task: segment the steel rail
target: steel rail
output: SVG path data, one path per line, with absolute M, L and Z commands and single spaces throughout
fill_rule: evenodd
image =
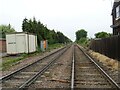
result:
M 62 48 L 46 56 L 45 56 L 42 58 L 32 63 L 21 68 L 17 70 L 12 72 L 13 73 L 7 74 L 7 75 L 0 78 L 0 83 L 2 83 L 2 81 L 9 79 L 9 78 L 15 74 L 16 74 L 21 71 L 37 63 L 42 60 L 43 60 L 56 53 L 64 49 L 65 47 L 66 49 L 66 46 Z
M 62 52 L 55 58 L 49 63 L 44 67 L 36 74 L 25 82 L 20 86 L 19 85 L 19 89 L 23 88 L 27 88 L 29 86 L 39 77 L 47 70 L 48 70 L 50 66 L 54 64 L 55 61 L 56 63 L 56 60 L 60 57 L 61 57 L 62 54 L 66 52 L 66 50 L 70 49 L 68 48 L 70 47 L 67 48 Z
M 73 52 L 72 65 L 72 72 L 71 76 L 72 74 L 71 79 L 71 90 L 74 90 L 74 75 L 75 71 L 74 73 L 75 69 L 75 65 L 74 52 L 74 45 L 73 47 Z
M 87 59 L 88 57 L 96 66 L 108 79 L 107 80 L 111 83 L 118 89 L 120 89 L 120 87 L 108 74 L 101 68 L 102 67 L 98 65 L 86 52 L 81 49 L 79 45 L 77 45 L 82 52 L 83 52 L 86 57 L 87 55 Z

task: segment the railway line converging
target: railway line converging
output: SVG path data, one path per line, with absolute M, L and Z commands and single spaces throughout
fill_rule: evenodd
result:
M 31 64 L 27 66 L 23 67 L 16 71 L 12 72 L 12 73 L 1 78 L 0 80 L 2 84 L 2 88 L 25 88 L 29 89 L 34 88 L 67 88 L 73 90 L 77 88 L 86 89 L 92 88 L 97 89 L 97 88 L 101 89 L 120 89 L 120 87 L 96 62 L 87 54 L 82 50 L 80 46 L 76 45 L 71 45 L 64 47 L 53 53 Z

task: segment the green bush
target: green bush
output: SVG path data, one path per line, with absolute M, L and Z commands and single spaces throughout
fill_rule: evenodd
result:
M 87 38 L 82 38 L 78 41 L 77 42 L 77 43 L 84 47 L 88 47 L 89 43 L 89 39 Z

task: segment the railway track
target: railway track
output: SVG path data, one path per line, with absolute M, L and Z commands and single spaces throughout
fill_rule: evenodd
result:
M 0 80 L 2 84 L 2 88 L 4 89 L 5 88 L 26 88 L 24 87 L 28 86 L 38 78 L 36 77 L 38 77 L 50 67 L 57 59 L 58 58 L 70 47 L 65 47 L 61 49 L 41 59 L 36 62 L 33 63 L 24 67 L 23 67 L 16 71 L 12 72 L 12 73 L 1 78 Z
M 112 89 L 116 90 L 120 89 L 120 87 L 95 61 L 88 55 L 77 45 L 71 45 L 73 46 L 65 47 L 41 59 L 34 63 L 24 67 L 6 76 L 1 78 L 2 88 L 20 88 L 18 89 L 24 88 L 28 89 L 41 88 L 71 88 L 71 90 L 73 90 L 77 88 L 82 89 L 106 89 Z M 43 75 L 48 75 L 49 73 L 49 76 L 45 76 Z M 64 55 L 61 54 L 65 53 L 64 54 Z
M 45 72 L 38 78 L 37 77 L 36 81 L 29 86 L 28 89 L 36 88 L 40 89 L 47 88 L 47 89 L 49 88 L 51 90 L 65 88 L 65 89 L 67 88 L 71 88 L 69 87 L 70 85 L 71 69 L 72 53 L 72 51 L 73 45 L 67 50 L 66 51 L 61 57 L 57 59 L 55 63 Z
M 82 50 L 79 46 L 75 45 L 73 51 L 73 58 L 72 71 L 70 72 L 72 72 L 71 76 L 72 74 L 71 79 L 71 90 L 76 89 L 74 88 L 88 89 L 90 88 L 99 89 L 97 88 L 102 89 L 109 89 L 111 88 L 117 90 L 115 89 L 120 89 L 120 85 L 119 87 L 118 85 L 104 70 L 91 58 Z

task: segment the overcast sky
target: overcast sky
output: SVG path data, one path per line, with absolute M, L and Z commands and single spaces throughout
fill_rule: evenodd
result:
M 112 23 L 112 19 L 111 15 L 112 5 L 111 0 L 0 0 L 0 24 L 11 24 L 13 28 L 15 28 L 16 31 L 21 32 L 22 30 L 21 25 L 22 27 L 22 22 L 25 17 L 29 19 L 34 17 L 37 19 L 35 20 L 40 20 L 44 25 L 47 24 L 47 27 L 50 29 L 55 29 L 55 31 L 60 31 L 64 33 L 67 36 L 74 41 L 75 39 L 75 33 L 77 30 L 84 29 L 88 32 L 88 37 L 94 37 L 95 32 L 104 31 L 112 33 L 112 28 L 111 30 L 110 26 Z

